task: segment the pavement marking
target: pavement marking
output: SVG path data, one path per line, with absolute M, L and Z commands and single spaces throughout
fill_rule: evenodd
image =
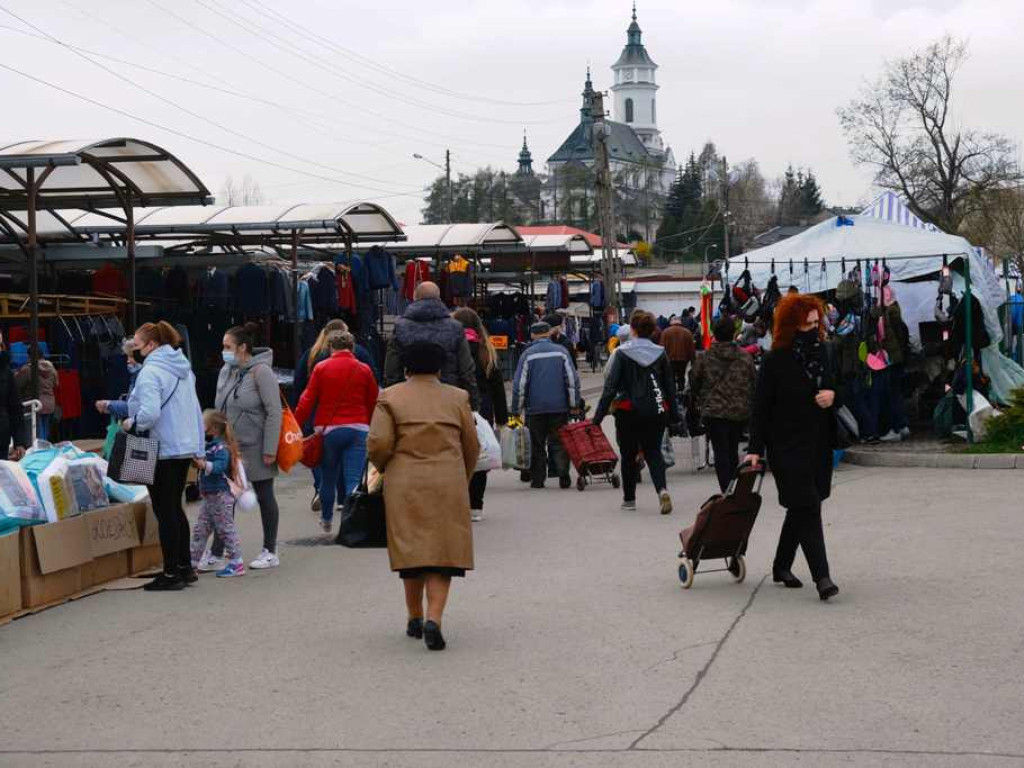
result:
M 730 625 L 722 637 L 717 643 L 707 662 L 697 673 L 692 684 L 679 701 L 672 707 L 650 728 L 634 740 L 628 747 L 627 751 L 635 750 L 642 741 L 657 731 L 675 714 L 683 708 L 700 685 L 731 635 L 751 607 L 762 586 L 766 583 L 769 574 L 765 574 L 752 591 L 746 604 Z

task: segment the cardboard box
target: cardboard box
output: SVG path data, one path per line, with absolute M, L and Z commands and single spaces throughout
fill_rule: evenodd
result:
M 22 608 L 31 609 L 67 598 L 82 591 L 82 564 L 91 561 L 84 519 L 77 517 L 55 523 L 22 528 L 20 532 L 20 551 Z M 45 555 L 40 558 L 40 551 Z
M 142 502 L 137 502 L 133 504 L 136 526 L 139 531 L 141 546 L 129 550 L 129 573 L 133 574 L 156 569 L 162 567 L 163 561 L 162 551 L 160 545 L 158 525 L 149 500 Z
M 88 527 L 89 545 L 92 557 L 96 558 L 137 547 L 141 544 L 133 503 L 125 503 L 87 512 L 82 515 Z
M 129 572 L 129 549 L 100 556 L 81 566 L 81 589 L 84 590 L 126 577 Z
M 0 618 L 21 610 L 23 605 L 20 560 L 20 530 L 14 530 L 0 537 Z

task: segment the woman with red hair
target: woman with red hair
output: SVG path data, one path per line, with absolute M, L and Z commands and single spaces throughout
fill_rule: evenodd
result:
M 828 600 L 840 591 L 830 578 L 821 517 L 821 503 L 830 496 L 835 423 L 832 410 L 835 403 L 834 374 L 828 363 L 823 344 L 825 332 L 823 305 L 815 296 L 792 293 L 781 299 L 775 310 L 772 349 L 764 358 L 756 390 L 747 460 L 757 467 L 766 451 L 779 493 L 779 501 L 786 513 L 773 564 L 773 580 L 790 588 L 799 588 L 803 585 L 791 571 L 798 546 L 803 549 L 821 600 Z

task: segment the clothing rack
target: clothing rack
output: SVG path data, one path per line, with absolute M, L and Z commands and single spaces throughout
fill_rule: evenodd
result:
M 39 317 L 48 317 L 120 314 L 127 309 L 128 299 L 113 297 L 102 297 L 56 294 L 39 294 Z M 13 319 L 28 319 L 31 315 L 29 308 L 31 298 L 29 294 L 11 293 L 0 294 L 0 320 Z M 146 304 L 144 301 L 137 304 Z

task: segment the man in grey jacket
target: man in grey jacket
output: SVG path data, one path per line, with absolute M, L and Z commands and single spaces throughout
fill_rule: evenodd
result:
M 567 456 L 558 437 L 558 429 L 568 423 L 569 413 L 578 411 L 580 406 L 580 382 L 578 374 L 565 348 L 551 341 L 549 337 L 551 328 L 547 323 L 539 322 L 531 326 L 532 343 L 525 349 L 519 360 L 513 381 L 512 414 L 525 414 L 531 440 L 531 487 L 543 489 L 547 467 L 547 450 L 553 454 L 561 488 L 569 488 L 571 483 Z
M 473 411 L 479 410 L 479 397 L 475 373 L 475 363 L 462 325 L 451 317 L 448 309 L 440 299 L 440 290 L 436 284 L 428 281 L 417 285 L 414 294 L 414 300 L 406 309 L 402 317 L 397 320 L 394 331 L 387 347 L 384 369 L 384 387 L 405 381 L 401 357 L 402 349 L 415 342 L 425 341 L 436 343 L 446 351 L 446 360 L 441 372 L 441 382 L 464 389 L 469 395 Z

